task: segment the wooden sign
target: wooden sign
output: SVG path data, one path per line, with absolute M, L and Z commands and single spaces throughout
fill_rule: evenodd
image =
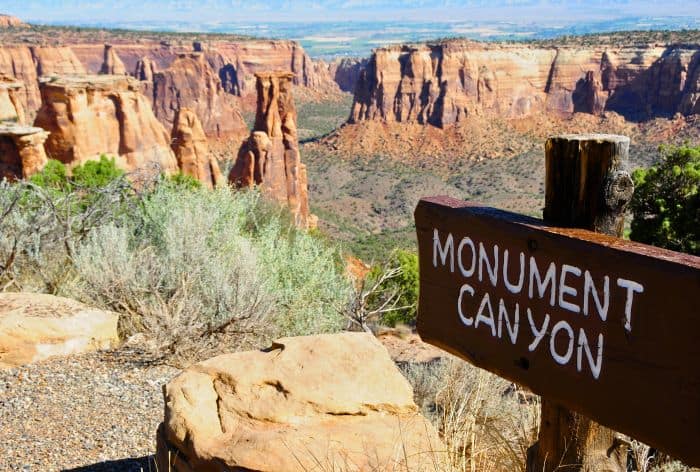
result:
M 543 221 L 445 197 L 421 199 L 415 212 L 420 264 L 420 292 L 417 328 L 422 339 L 512 381 L 529 387 L 532 391 L 696 466 L 700 465 L 700 258 L 663 250 L 583 230 L 547 227 Z

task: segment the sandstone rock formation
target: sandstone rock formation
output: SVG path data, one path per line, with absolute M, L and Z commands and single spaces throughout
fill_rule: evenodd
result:
M 279 339 L 267 350 L 223 355 L 192 366 L 165 386 L 165 419 L 158 431 L 157 461 L 159 470 L 185 471 L 244 470 L 267 472 L 292 472 L 313 470 L 394 471 L 398 470 L 425 471 L 442 470 L 444 447 L 435 430 L 419 412 L 414 402 L 412 389 L 391 360 L 383 346 L 370 334 L 361 332 Z
M 209 153 L 209 149 L 205 133 L 195 113 L 187 108 L 181 108 L 176 115 L 172 134 L 171 145 L 177 159 L 180 170 L 183 174 L 191 176 L 203 183 L 206 187 L 211 188 L 225 184 L 225 180 L 215 157 Z
M 127 75 L 127 72 L 123 62 L 121 60 L 118 55 L 114 50 L 112 45 L 108 44 L 105 44 L 104 49 L 104 61 L 100 70 L 100 74 L 115 75 Z
M 576 112 L 600 114 L 611 110 L 634 120 L 683 113 L 694 113 L 698 97 L 695 78 L 700 64 L 700 46 L 619 45 L 580 47 L 541 47 L 494 43 L 476 43 L 463 40 L 451 40 L 438 43 L 415 46 L 395 46 L 377 49 L 360 74 L 350 121 L 418 122 L 443 127 L 465 120 L 468 116 L 496 116 L 506 118 L 519 118 L 538 113 L 552 113 L 566 116 Z
M 0 75 L 0 122 L 9 121 L 20 123 L 25 123 L 25 114 L 24 110 L 23 99 L 26 95 L 24 85 L 21 81 Z
M 247 133 L 247 129 L 235 98 L 223 90 L 220 79 L 212 69 L 201 51 L 181 55 L 164 71 L 154 74 L 153 84 L 153 105 L 156 116 L 162 123 L 172 126 L 177 109 L 188 107 L 195 112 L 208 136 L 216 138 L 243 138 Z
M 309 227 L 308 185 L 306 167 L 302 164 L 298 147 L 297 128 L 297 117 L 291 90 L 293 74 L 288 72 L 257 73 L 258 96 L 255 126 L 249 138 L 240 149 L 237 160 L 229 175 L 229 182 L 236 186 L 245 187 L 260 186 L 266 195 L 288 206 L 298 226 Z
M 148 102 L 140 91 L 139 82 L 128 76 L 101 75 L 97 76 L 55 76 L 41 82 L 42 104 L 34 124 L 51 132 L 45 146 L 49 155 L 71 166 L 75 166 L 92 159 L 98 159 L 101 154 L 115 156 L 119 166 L 128 171 L 137 169 L 158 170 L 167 173 L 177 172 L 177 162 L 170 146 L 170 136 L 155 117 Z
M 29 47 L 25 46 L 9 47 L 0 46 L 0 75 L 22 82 L 24 86 L 19 94 L 21 103 L 28 122 L 32 122 L 41 104 L 41 99 L 39 89 L 39 75 L 56 74 L 77 74 L 86 72 L 70 49 L 62 47 Z
M 130 39 L 104 32 L 100 33 L 100 43 L 87 33 L 61 31 L 61 46 L 47 46 L 47 38 L 41 37 L 32 45 L 27 46 L 27 38 L 17 33 L 15 42 L 5 41 L 0 47 L 0 74 L 22 81 L 26 85 L 22 102 L 28 121 L 32 122 L 41 104 L 39 77 L 52 75 L 113 73 L 121 75 L 128 70 L 143 82 L 142 91 L 152 103 L 158 117 L 167 129 L 171 128 L 175 113 L 180 106 L 189 107 L 195 111 L 209 137 L 242 139 L 248 134 L 239 115 L 242 106 L 255 107 L 255 72 L 291 68 L 294 75 L 293 82 L 303 90 L 316 94 L 337 92 L 338 88 L 331 78 L 326 65 L 310 59 L 301 46 L 291 41 L 247 41 L 216 39 L 193 44 L 182 40 L 162 40 L 159 36 Z M 189 57 L 196 49 L 209 65 L 209 69 L 180 60 L 182 56 Z M 154 97 L 154 75 L 169 70 L 160 80 L 162 95 Z M 214 106 L 213 112 L 206 111 L 210 104 Z
M 0 14 L 0 29 L 15 28 L 25 28 L 29 26 L 18 18 L 14 16 L 5 14 Z
M 47 161 L 44 145 L 49 133 L 40 128 L 20 125 L 13 123 L 0 123 L 0 179 L 16 180 L 29 177 L 43 169 Z
M 69 299 L 42 294 L 24 293 L 1 293 L 0 298 L 0 369 L 13 367 L 42 360 L 56 355 L 66 355 L 113 347 L 119 342 L 117 330 L 118 314 L 91 308 Z
M 342 58 L 334 61 L 329 64 L 329 72 L 334 81 L 336 82 L 341 90 L 347 92 L 354 93 L 356 85 L 363 70 L 367 67 L 368 59 L 364 58 Z
M 148 57 L 143 57 L 137 61 L 134 71 L 134 76 L 137 80 L 149 82 L 153 82 L 155 75 L 158 71 L 156 64 Z
M 61 47 L 32 47 L 30 48 L 36 68 L 36 73 L 38 77 L 53 75 L 62 75 L 85 74 L 86 71 L 83 65 L 74 53 L 71 48 L 63 46 Z

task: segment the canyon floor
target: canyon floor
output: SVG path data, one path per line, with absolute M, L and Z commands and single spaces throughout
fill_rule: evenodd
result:
M 623 134 L 631 137 L 630 164 L 631 169 L 649 166 L 659 158 L 659 145 L 695 142 L 700 138 L 700 124 L 691 118 L 659 118 L 643 123 L 632 123 L 613 113 L 598 117 L 586 114 L 576 114 L 569 118 L 542 116 L 519 120 L 478 120 L 443 130 L 415 124 L 362 123 L 354 125 L 341 125 L 346 118 L 348 101 L 332 104 L 304 103 L 299 106 L 300 128 L 305 128 L 307 139 L 302 145 L 302 157 L 309 169 L 309 189 L 312 211 L 319 216 L 321 230 L 340 240 L 357 256 L 368 261 L 381 261 L 396 247 L 415 248 L 413 212 L 420 197 L 441 194 L 480 202 L 490 206 L 539 217 L 544 203 L 544 144 L 547 137 L 558 133 L 584 133 L 593 132 Z M 329 132 L 333 122 L 341 126 Z

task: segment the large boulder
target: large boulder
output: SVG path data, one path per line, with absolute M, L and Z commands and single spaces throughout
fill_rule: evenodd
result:
M 73 300 L 44 294 L 24 293 L 1 293 L 0 298 L 0 369 L 18 366 L 42 360 L 53 356 L 73 354 L 112 347 L 118 343 L 117 323 L 118 314 L 88 307 Z
M 222 355 L 190 367 L 164 387 L 165 419 L 158 432 L 158 470 L 171 470 L 175 472 L 242 471 L 278 472 L 320 470 L 365 471 L 427 471 L 442 470 L 444 447 L 432 425 L 420 414 L 414 401 L 412 389 L 391 360 L 386 350 L 372 335 L 364 333 L 338 334 L 279 339 L 267 350 Z

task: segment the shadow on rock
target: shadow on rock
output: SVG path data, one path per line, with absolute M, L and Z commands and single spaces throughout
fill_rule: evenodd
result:
M 153 456 L 145 456 L 138 458 L 129 458 L 98 463 L 70 469 L 64 469 L 63 472 L 152 472 L 156 472 L 155 464 L 153 460 Z

